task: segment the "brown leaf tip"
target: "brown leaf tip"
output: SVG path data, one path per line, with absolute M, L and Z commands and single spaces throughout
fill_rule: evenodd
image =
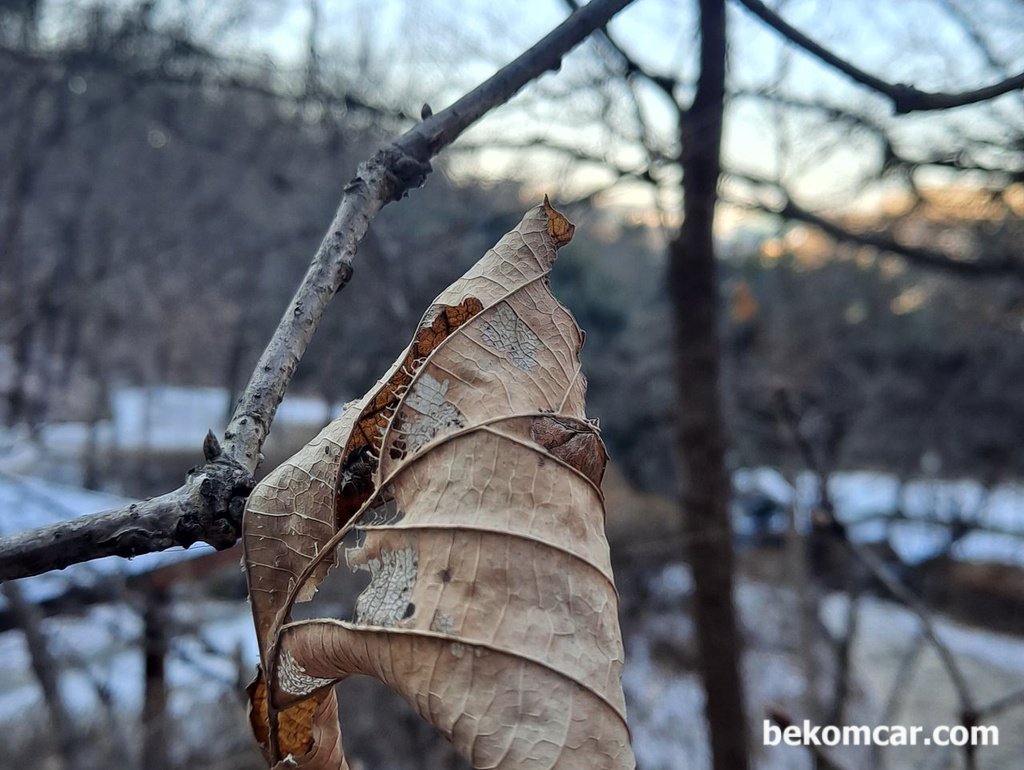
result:
M 549 235 L 555 243 L 556 248 L 560 247 L 568 243 L 572 238 L 574 233 L 575 227 L 568 219 L 551 205 L 548 196 L 544 195 L 543 205 L 548 218 L 547 231 Z

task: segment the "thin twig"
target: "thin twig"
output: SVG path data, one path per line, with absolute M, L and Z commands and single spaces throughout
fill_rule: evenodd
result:
M 838 520 L 828 489 L 828 474 L 819 463 L 808 438 L 800 428 L 798 417 L 788 390 L 780 390 L 776 396 L 780 418 L 789 431 L 808 468 L 817 476 L 822 500 L 821 511 L 832 529 L 852 556 L 898 601 L 910 610 L 919 619 L 922 635 L 936 652 L 951 681 L 959 702 L 960 722 L 968 728 L 978 722 L 979 715 L 970 687 L 962 670 L 951 650 L 939 636 L 928 607 L 894 575 L 876 554 L 851 538 L 846 527 Z M 967 769 L 972 770 L 975 766 L 974 747 L 967 744 L 964 748 Z
M 896 723 L 903 698 L 909 687 L 916 669 L 916 665 L 925 644 L 925 640 L 922 634 L 916 634 L 913 641 L 904 653 L 899 662 L 889 695 L 884 706 L 882 713 L 876 723 L 884 725 Z M 882 746 L 873 742 L 871 748 L 872 764 L 880 768 L 884 767 L 884 759 L 882 755 Z
M 900 510 L 872 513 L 854 518 L 845 518 L 843 522 L 845 526 L 857 526 L 874 522 L 904 522 L 918 524 L 924 524 L 947 528 L 960 524 L 964 524 L 962 520 L 944 518 L 930 513 L 912 516 Z M 967 532 L 978 532 L 994 534 L 1004 537 L 1020 539 L 1024 539 L 1024 529 L 1013 529 L 987 523 L 983 524 L 971 523 L 962 527 Z
M 890 99 L 897 114 L 904 114 L 917 111 L 932 111 L 948 109 L 989 100 L 1009 92 L 1024 88 L 1024 72 L 1013 75 L 988 86 L 959 92 L 929 92 L 903 83 L 891 83 L 864 71 L 826 48 L 789 24 L 760 0 L 738 0 L 738 2 L 787 39 L 857 83 L 873 90 Z
M 2 587 L 3 595 L 7 601 L 10 612 L 23 633 L 33 669 L 43 694 L 44 702 L 51 719 L 57 749 L 66 768 L 76 767 L 76 733 L 74 720 L 61 694 L 59 680 L 61 667 L 50 649 L 50 644 L 42 627 L 41 612 L 24 596 L 18 584 L 7 584 Z
M 852 682 L 853 649 L 855 644 L 858 625 L 861 594 L 861 586 L 857 585 L 849 592 L 846 619 L 843 633 L 836 645 L 835 693 L 825 722 L 835 725 L 842 724 L 848 705 Z
M 610 34 L 606 27 L 602 25 L 595 38 L 611 49 L 624 65 L 626 70 L 624 75 L 628 78 L 634 75 L 639 75 L 662 91 L 672 102 L 676 103 L 674 91 L 679 84 L 679 79 L 665 74 L 653 72 L 641 64 L 622 47 Z M 580 10 L 581 6 L 578 0 L 563 0 L 572 13 Z
M 783 218 L 799 221 L 817 228 L 836 241 L 861 245 L 900 256 L 912 263 L 930 269 L 936 269 L 955 275 L 974 278 L 1009 276 L 1024 281 L 1024 261 L 1010 255 L 974 260 L 956 259 L 943 252 L 925 247 L 902 243 L 887 235 L 852 231 L 831 220 L 806 209 L 794 202 L 787 191 L 771 181 L 757 176 L 736 171 L 728 171 L 729 176 L 751 184 L 774 188 L 782 199 L 781 205 L 773 206 L 757 204 L 756 208 Z
M 619 62 L 624 70 L 621 75 L 629 92 L 636 118 L 640 131 L 640 143 L 647 156 L 646 170 L 637 178 L 654 186 L 654 202 L 662 222 L 666 222 L 669 218 L 657 193 L 658 182 L 652 171 L 659 162 L 675 163 L 679 161 L 678 157 L 670 158 L 657 148 L 655 138 L 644 113 L 643 102 L 636 85 L 637 77 L 642 78 L 659 90 L 667 99 L 678 123 L 685 110 L 675 94 L 681 83 L 678 78 L 654 72 L 644 66 L 613 37 L 607 27 L 603 27 L 594 37 L 596 41 L 608 50 Z M 563 0 L 570 9 L 578 10 L 580 6 L 578 0 Z M 629 175 L 624 175 L 620 172 L 616 182 Z M 600 191 L 595 191 L 588 198 Z
M 245 61 L 229 62 L 225 72 L 198 70 L 182 71 L 167 67 L 165 62 L 139 64 L 111 52 L 90 51 L 87 59 L 82 59 L 80 67 L 113 75 L 140 88 L 151 85 L 191 88 L 203 88 L 250 95 L 282 102 L 289 101 L 298 102 L 307 98 L 307 94 L 270 85 L 270 75 L 263 71 L 245 72 Z M 374 120 L 393 124 L 416 120 L 414 116 L 395 107 L 373 103 L 351 92 L 336 94 L 322 88 L 314 95 L 316 99 L 328 108 L 365 113 Z M 0 51 L 0 57 L 16 66 L 29 67 L 45 72 L 52 81 L 70 77 L 66 57 L 57 57 L 17 48 L 3 47 Z M 224 58 L 216 57 L 211 53 L 208 58 L 224 62 Z
M 1010 708 L 1022 705 L 1024 705 L 1024 688 L 1022 688 L 1011 692 L 983 706 L 979 707 L 976 712 L 979 718 L 990 718 Z
M 823 747 L 811 741 L 806 743 L 806 747 L 813 757 L 816 763 L 818 770 L 844 770 L 846 769 L 827 753 Z M 767 714 L 768 718 L 780 728 L 784 730 L 793 725 L 793 720 L 788 714 L 777 708 L 770 708 Z

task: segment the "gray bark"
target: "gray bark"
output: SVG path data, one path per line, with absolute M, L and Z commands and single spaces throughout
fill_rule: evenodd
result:
M 676 437 L 683 480 L 683 521 L 694 578 L 694 606 L 698 645 L 699 669 L 706 696 L 705 708 L 714 770 L 744 770 L 749 764 L 742 665 L 742 645 L 734 602 L 734 557 L 728 505 L 731 488 L 725 464 L 726 431 L 720 393 L 722 348 L 718 332 L 716 263 L 713 228 L 719 178 L 726 65 L 725 0 L 700 0 L 701 53 L 699 78 L 692 106 L 680 117 L 681 161 L 684 178 L 684 223 L 670 246 L 668 281 L 674 316 L 677 393 Z

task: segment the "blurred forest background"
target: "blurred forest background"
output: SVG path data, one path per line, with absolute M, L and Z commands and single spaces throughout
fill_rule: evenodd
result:
M 826 68 L 736 4 L 729 7 L 729 68 L 718 220 L 720 336 L 744 677 L 754 767 L 1018 767 L 1024 752 L 1024 340 L 1024 94 L 1018 91 L 960 109 L 895 116 L 890 101 Z M 423 103 L 443 107 L 566 17 L 572 2 L 261 2 L 0 0 L 0 534 L 167 491 L 196 463 L 207 428 L 219 431 L 314 252 L 348 178 L 379 143 L 414 124 Z M 627 651 L 626 692 L 639 765 L 646 770 L 710 767 L 678 503 L 672 420 L 676 405 L 666 250 L 682 219 L 677 113 L 692 98 L 697 71 L 695 3 L 639 0 L 563 64 L 484 119 L 439 158 L 425 189 L 382 211 L 361 247 L 352 285 L 334 301 L 289 389 L 267 446 L 265 470 L 283 460 L 388 368 L 431 300 L 547 193 L 578 227 L 551 276 L 555 292 L 588 333 L 584 356 L 591 414 L 599 419 L 613 461 L 605 485 Z M 256 660 L 237 555 L 200 551 L 77 568 L 3 586 L 0 615 L 0 719 L 6 739 L 0 767 L 259 767 L 240 696 Z M 909 0 L 899 3 L 784 0 L 769 4 L 794 25 L 889 81 L 935 90 L 961 90 L 1004 78 L 1024 66 L 1024 7 L 1013 0 Z M 370 684 L 352 682 L 342 690 L 346 744 L 362 768 L 462 768 L 412 712 Z M 999 747 L 829 750 L 760 747 L 760 725 L 767 715 L 835 724 L 998 724 Z M 880 576 L 899 582 L 901 601 Z

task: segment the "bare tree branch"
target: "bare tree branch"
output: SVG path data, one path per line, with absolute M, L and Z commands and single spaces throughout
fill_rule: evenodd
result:
M 679 116 L 680 166 L 682 170 L 683 222 L 669 246 L 667 284 L 671 307 L 676 390 L 674 430 L 680 476 L 684 479 L 682 501 L 682 530 L 685 537 L 731 532 L 729 513 L 730 484 L 725 462 L 727 439 L 721 392 L 722 343 L 718 335 L 717 264 L 713 232 L 721 169 L 721 154 L 727 61 L 727 17 L 725 0 L 699 0 L 700 49 L 699 74 L 693 101 Z M 684 553 L 694 575 L 694 611 L 700 677 L 706 697 L 705 708 L 711 751 L 711 766 L 716 770 L 743 770 L 750 766 L 742 668 L 742 642 L 734 600 L 735 560 L 732 541 L 724 537 Z
M 900 510 L 892 510 L 873 513 L 843 521 L 848 526 L 855 526 L 873 522 L 907 522 L 948 527 L 958 522 L 933 514 L 917 515 L 911 516 Z M 973 522 L 967 523 L 961 521 L 959 523 L 966 532 L 981 532 L 994 534 L 1007 538 L 1024 539 L 1024 530 L 994 524 Z
M 120 77 L 137 88 L 152 85 L 213 88 L 220 91 L 241 93 L 278 100 L 297 100 L 314 97 L 328 107 L 366 113 L 375 119 L 393 125 L 399 121 L 413 121 L 417 118 L 397 108 L 373 103 L 354 93 L 335 94 L 322 87 L 314 93 L 272 86 L 265 72 L 246 72 L 248 62 L 240 60 L 227 60 L 211 52 L 202 51 L 202 59 L 227 66 L 219 73 L 215 67 L 182 71 L 168 66 L 166 62 L 149 63 L 126 59 L 115 52 L 90 49 L 87 54 L 72 54 L 71 59 L 72 64 Z M 46 74 L 51 83 L 71 76 L 66 55 L 53 56 L 20 48 L 1 47 L 0 57 L 19 66 L 31 67 Z M 195 49 L 195 43 L 189 42 L 190 48 Z
M 50 644 L 42 627 L 42 614 L 35 605 L 24 596 L 19 586 L 13 583 L 2 586 L 2 592 L 7 601 L 10 613 L 15 623 L 23 632 L 33 671 L 42 691 L 43 699 L 50 716 L 59 754 L 63 760 L 64 770 L 74 770 L 78 765 L 76 754 L 76 734 L 74 720 L 67 707 L 60 691 L 60 667 L 50 648 Z
M 890 690 L 881 713 L 876 724 L 892 724 L 897 723 L 900 710 L 905 696 L 914 676 L 921 653 L 924 649 L 926 641 L 923 635 L 919 633 L 914 636 L 913 641 L 901 657 L 894 676 Z M 876 743 L 872 743 L 870 750 L 872 764 L 880 768 L 885 768 L 882 753 L 883 747 Z
M 861 594 L 861 585 L 856 585 L 847 594 L 848 601 L 845 626 L 841 637 L 837 640 L 835 682 L 833 698 L 825 721 L 829 724 L 839 725 L 843 723 L 848 706 L 848 700 L 853 687 L 853 651 L 859 624 L 859 614 Z
M 244 500 L 253 487 L 253 475 L 261 459 L 260 452 L 279 404 L 330 300 L 351 278 L 356 250 L 376 214 L 389 202 L 400 200 L 408 190 L 422 185 L 431 170 L 430 159 L 456 139 L 470 125 L 547 71 L 558 69 L 565 54 L 609 20 L 632 0 L 594 0 L 554 29 L 538 43 L 446 109 L 421 122 L 359 166 L 355 177 L 349 182 L 330 227 L 241 396 L 224 434 L 223 449 L 214 440 L 205 446 L 207 463 L 192 471 L 182 488 L 131 506 L 0 539 L 0 581 L 28 576 L 109 555 L 130 556 L 180 545 L 187 547 L 200 539 L 222 549 L 237 541 Z
M 882 174 L 895 169 L 905 169 L 908 173 L 907 183 L 913 184 L 913 178 L 908 175 L 921 167 L 938 167 L 961 171 L 977 172 L 995 178 L 1000 187 L 1024 180 L 1024 170 L 1017 164 L 1009 163 L 1003 168 L 974 161 L 971 150 L 963 146 L 967 140 L 962 140 L 956 147 L 924 157 L 909 157 L 900 151 L 885 124 L 867 113 L 858 112 L 847 107 L 812 99 L 798 97 L 761 88 L 757 89 L 738 89 L 731 92 L 732 98 L 754 99 L 792 110 L 817 113 L 831 122 L 841 122 L 853 128 L 867 132 L 879 142 L 883 158 Z M 921 194 L 914 189 L 917 198 Z
M 979 717 L 990 718 L 996 716 L 1006 710 L 1017 706 L 1024 705 L 1024 687 L 1011 692 L 977 709 L 977 713 Z
M 818 43 L 788 23 L 760 0 L 737 0 L 747 9 L 786 38 L 809 53 L 845 75 L 855 82 L 876 91 L 891 100 L 896 114 L 906 114 L 911 112 L 943 110 L 989 100 L 1009 92 L 1024 88 L 1024 72 L 1006 78 L 988 86 L 960 92 L 928 92 L 906 84 L 888 82 L 862 70 Z
M 628 79 L 635 75 L 639 75 L 661 90 L 674 104 L 678 104 L 675 97 L 675 89 L 679 84 L 678 78 L 651 71 L 642 65 L 632 56 L 611 36 L 606 27 L 602 26 L 595 37 L 611 50 L 621 61 L 625 68 L 624 76 Z M 578 0 L 564 0 L 570 11 L 575 12 L 582 8 Z
M 679 78 L 653 72 L 638 62 L 611 34 L 606 25 L 595 35 L 595 39 L 621 64 L 623 71 L 621 75 L 629 91 L 640 132 L 640 142 L 647 156 L 647 169 L 639 176 L 618 170 L 618 176 L 613 185 L 624 178 L 631 177 L 652 184 L 656 189 L 659 185 L 653 171 L 660 162 L 675 163 L 679 158 L 669 158 L 657 148 L 654 136 L 645 114 L 643 103 L 635 81 L 641 77 L 663 93 L 675 114 L 677 121 L 683 118 L 684 109 L 675 92 L 681 83 Z M 667 221 L 666 213 L 656 193 L 654 199 L 662 221 Z M 579 8 L 577 0 L 563 0 L 572 11 Z M 590 199 L 608 188 L 599 188 L 579 201 Z
M 528 138 L 524 140 L 500 140 L 481 143 L 460 143 L 452 147 L 452 152 L 471 153 L 494 150 L 531 151 L 544 150 L 564 156 L 571 160 L 584 164 L 590 164 L 609 171 L 614 177 L 612 185 L 624 179 L 631 179 L 656 186 L 658 182 L 651 172 L 651 166 L 647 163 L 631 169 L 617 163 L 606 154 L 591 152 L 580 146 L 565 144 L 545 138 L 532 139 Z M 559 206 L 564 206 L 581 201 L 575 200 L 570 202 L 563 201 Z M 608 186 L 602 186 L 598 192 L 605 190 Z M 591 197 L 596 193 L 589 193 L 586 197 Z
M 845 770 L 844 766 L 835 761 L 823 747 L 813 742 L 809 742 L 806 747 L 813 757 L 816 765 L 819 770 Z M 784 730 L 794 724 L 793 720 L 790 715 L 777 708 L 771 708 L 767 714 L 768 718 L 779 727 Z
M 881 122 L 869 114 L 858 112 L 848 106 L 843 106 L 821 100 L 791 95 L 771 88 L 738 88 L 730 90 L 729 98 L 752 99 L 766 102 L 773 105 L 795 110 L 817 112 L 832 121 L 843 122 L 855 128 L 861 128 L 876 134 L 882 134 L 885 130 Z
M 961 724 L 968 728 L 979 721 L 980 715 L 967 679 L 961 667 L 949 647 L 940 637 L 930 611 L 923 601 L 896 577 L 884 562 L 872 551 L 851 538 L 845 525 L 838 519 L 828 487 L 829 474 L 819 460 L 810 440 L 801 427 L 790 393 L 781 388 L 776 395 L 779 418 L 788 431 L 805 464 L 817 477 L 821 501 L 821 512 L 846 549 L 895 600 L 902 604 L 918 618 L 922 636 L 935 651 L 951 682 L 959 703 Z M 971 770 L 977 766 L 974 746 L 964 745 L 966 767 Z
M 783 199 L 780 206 L 757 206 L 766 212 L 814 226 L 835 240 L 869 247 L 898 255 L 917 265 L 931 269 L 937 269 L 965 277 L 1011 276 L 1024 280 L 1024 262 L 1009 255 L 972 261 L 957 259 L 943 252 L 926 247 L 901 243 L 888 235 L 851 231 L 833 221 L 802 207 L 793 201 L 788 192 L 773 182 L 753 175 L 730 171 L 728 175 L 752 184 L 775 188 Z

